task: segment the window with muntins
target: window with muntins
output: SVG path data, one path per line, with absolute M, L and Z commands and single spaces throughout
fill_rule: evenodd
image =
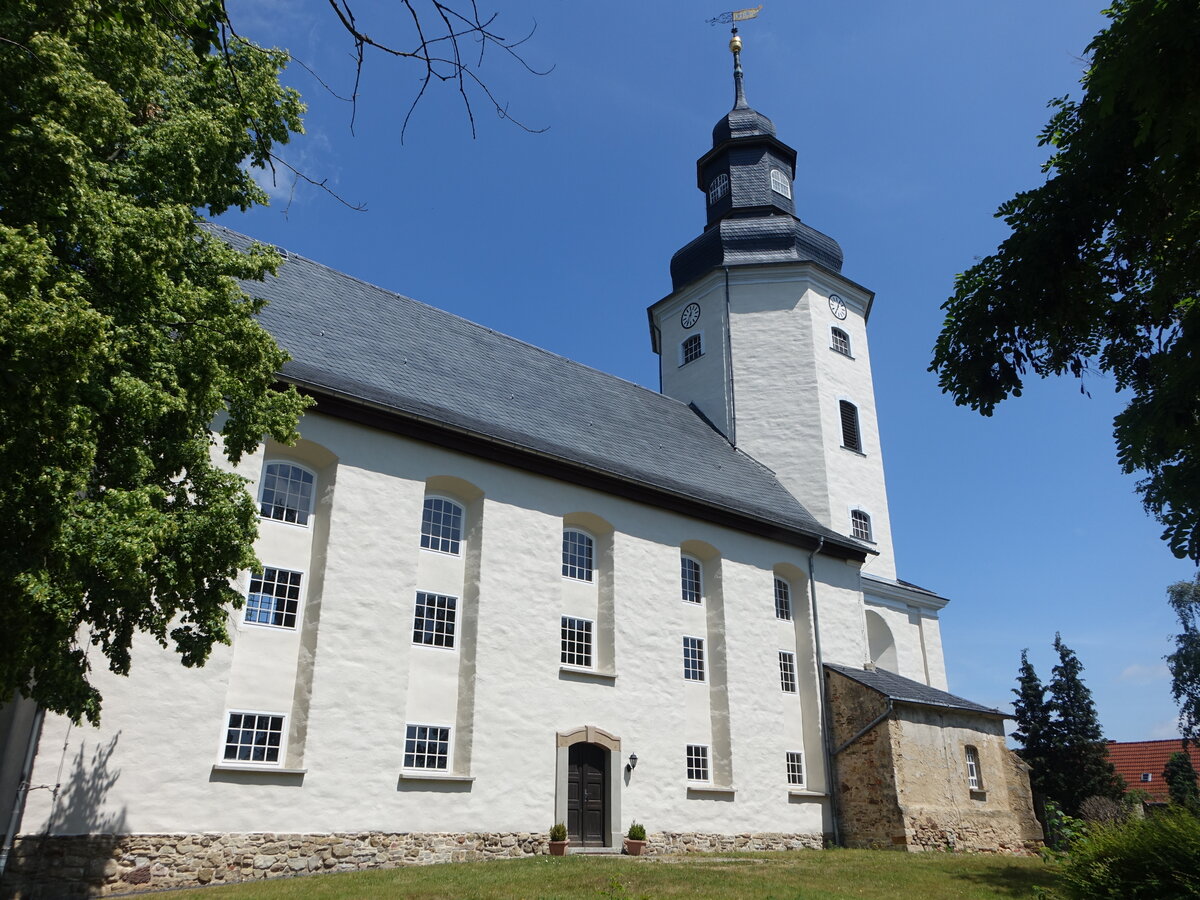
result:
M 787 198 L 791 199 L 792 195 L 791 185 L 786 173 L 779 169 L 773 167 L 770 174 L 771 189 Z
M 805 783 L 805 775 L 803 757 L 802 751 L 789 751 L 786 755 L 786 762 L 787 778 L 789 785 L 796 786 L 803 786 Z
M 683 601 L 698 604 L 702 603 L 702 568 L 700 563 L 691 557 L 683 556 L 681 560 L 681 596 Z
M 457 555 L 460 553 L 463 524 L 463 507 L 451 500 L 439 497 L 427 497 L 424 503 L 422 522 L 421 548 Z
M 436 647 L 453 648 L 455 643 L 457 597 L 424 592 L 417 592 L 413 630 L 413 643 Z
M 842 329 L 835 326 L 831 328 L 831 349 L 847 357 L 851 356 L 851 349 L 850 338 L 847 332 Z
M 702 337 L 700 334 L 693 334 L 685 339 L 681 345 L 681 365 L 685 365 L 703 356 Z
M 230 712 L 223 756 L 224 761 L 272 764 L 279 764 L 282 743 L 284 716 L 278 715 L 237 712 Z
M 245 610 L 245 622 L 293 629 L 296 623 L 302 576 L 300 572 L 267 567 L 259 574 L 252 574 Z
M 683 637 L 684 680 L 705 681 L 704 640 L 696 637 Z
M 710 205 L 715 203 L 726 195 L 729 189 L 729 179 L 727 174 L 721 173 L 714 178 L 710 183 L 708 191 L 708 201 Z
M 450 735 L 450 727 L 408 724 L 406 730 L 406 735 L 403 767 L 411 769 L 423 769 L 446 770 L 448 766 L 448 755 Z
M 593 578 L 594 564 L 594 543 L 591 537 L 579 530 L 564 530 L 563 537 L 562 564 L 562 575 L 569 578 L 591 582 Z
M 842 446 L 853 451 L 862 452 L 858 410 L 856 406 L 848 401 L 842 400 L 839 405 L 842 435 Z
M 974 790 L 982 790 L 982 783 L 979 759 L 977 748 L 968 745 L 965 750 L 967 773 L 967 778 L 969 789 Z
M 787 651 L 778 651 L 781 687 L 784 692 L 793 693 L 797 692 L 795 660 L 795 654 Z
M 561 619 L 561 664 L 587 668 L 592 667 L 593 622 L 583 619 L 564 616 Z
M 788 583 L 782 579 L 775 578 L 774 583 L 775 614 L 778 619 L 791 621 L 792 617 L 792 612 L 790 592 L 790 587 Z
M 300 466 L 283 462 L 272 462 L 265 465 L 260 498 L 260 514 L 263 518 L 306 526 L 312 510 L 314 475 Z
M 856 509 L 851 511 L 850 515 L 851 521 L 851 533 L 854 538 L 865 541 L 873 541 L 872 536 L 871 519 L 868 513 L 862 510 Z
M 686 745 L 687 780 L 692 781 L 709 782 L 709 768 L 708 747 L 704 745 Z

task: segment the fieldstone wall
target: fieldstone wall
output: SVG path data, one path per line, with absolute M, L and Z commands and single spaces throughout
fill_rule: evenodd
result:
M 807 849 L 821 849 L 827 844 L 825 836 L 818 834 L 794 833 L 744 833 L 736 835 L 674 832 L 665 832 L 657 834 L 648 834 L 648 842 L 643 854 L 676 854 L 700 852 L 759 851 L 777 851 Z

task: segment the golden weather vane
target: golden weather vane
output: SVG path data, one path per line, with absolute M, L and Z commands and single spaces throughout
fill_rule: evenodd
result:
M 712 25 L 723 24 L 733 24 L 737 22 L 752 19 L 758 16 L 764 5 L 761 4 L 756 7 L 727 12 L 723 13 L 716 17 L 706 20 L 708 24 Z

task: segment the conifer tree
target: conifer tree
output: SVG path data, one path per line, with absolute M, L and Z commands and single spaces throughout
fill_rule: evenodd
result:
M 1163 778 L 1168 784 L 1171 803 L 1185 808 L 1195 813 L 1200 813 L 1200 790 L 1197 786 L 1197 774 L 1188 753 L 1180 751 L 1173 754 L 1168 761 L 1163 773 Z
M 1050 708 L 1045 689 L 1028 657 L 1028 648 L 1021 652 L 1021 665 L 1018 678 L 1018 687 L 1012 691 L 1017 697 L 1013 705 L 1017 728 L 1012 736 L 1023 745 L 1018 755 L 1031 766 L 1030 780 L 1033 790 L 1041 796 L 1047 795 L 1042 779 L 1047 770 L 1047 744 L 1052 732 Z

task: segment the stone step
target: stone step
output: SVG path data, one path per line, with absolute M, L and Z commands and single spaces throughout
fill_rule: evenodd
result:
M 620 847 L 576 846 L 569 846 L 567 849 L 568 854 L 575 855 L 608 855 L 619 856 L 623 853 Z

